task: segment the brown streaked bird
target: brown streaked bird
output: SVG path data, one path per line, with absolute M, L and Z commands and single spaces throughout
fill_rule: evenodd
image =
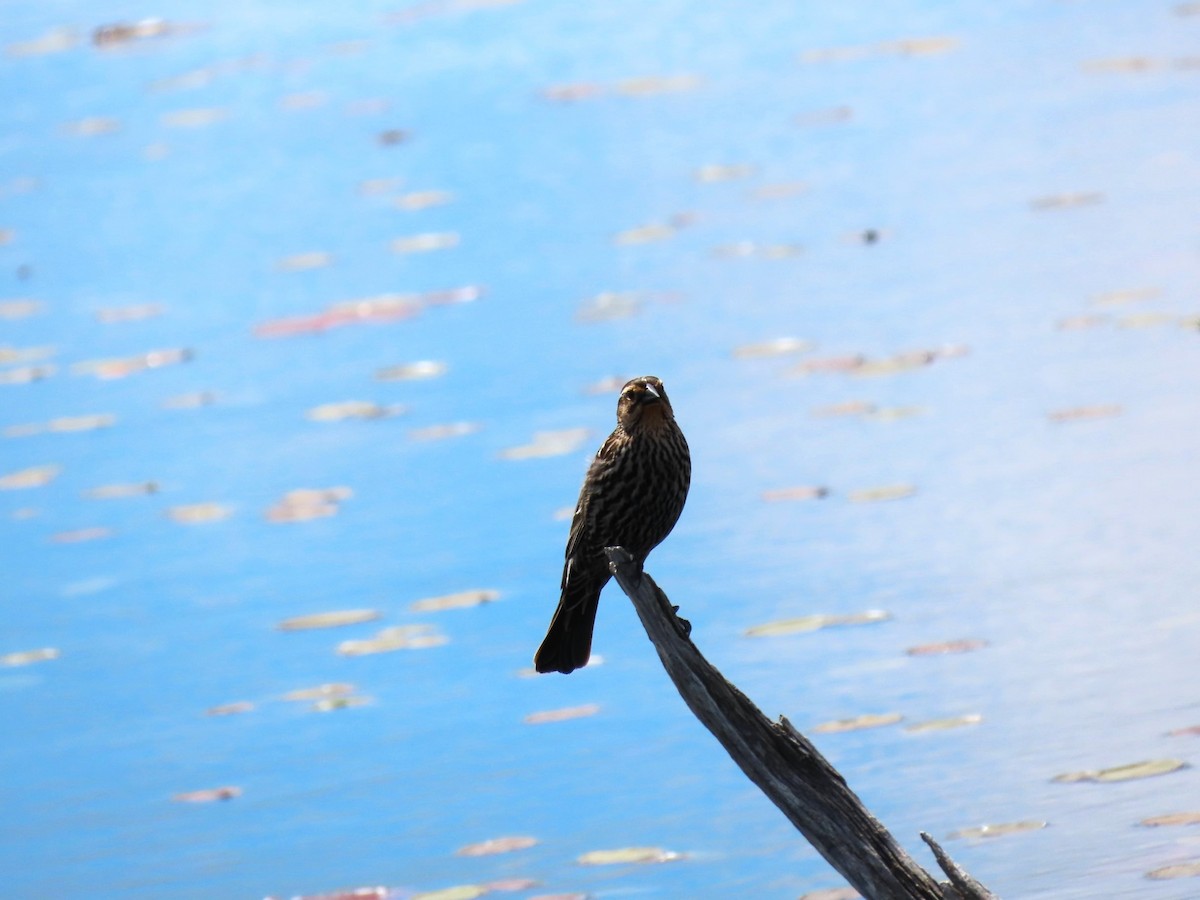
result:
M 683 509 L 690 483 L 691 466 L 689 450 L 661 380 L 653 376 L 641 376 L 624 384 L 617 405 L 617 426 L 598 451 L 584 479 L 567 542 L 560 599 L 548 631 L 534 658 L 536 671 L 569 673 L 587 664 L 601 590 L 611 577 L 605 547 L 623 546 L 639 565 L 671 531 Z

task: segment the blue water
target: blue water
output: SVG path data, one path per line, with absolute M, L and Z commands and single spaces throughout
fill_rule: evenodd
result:
M 1200 17 L 1168 4 L 645 4 L 445 3 L 381 4 L 0 5 L 0 230 L 0 300 L 39 299 L 39 314 L 0 321 L 0 346 L 53 348 L 54 375 L 32 384 L 0 384 L 0 429 L 99 412 L 118 417 L 111 429 L 0 437 L 0 476 L 42 464 L 62 467 L 47 486 L 0 491 L 0 654 L 57 647 L 59 659 L 0 669 L 0 896 L 280 897 L 374 884 L 414 892 L 520 876 L 541 885 L 512 896 L 792 897 L 841 882 L 689 716 L 617 588 L 606 593 L 594 644 L 604 664 L 568 677 L 521 678 L 553 610 L 569 507 L 591 451 L 613 424 L 614 395 L 584 391 L 603 377 L 656 373 L 666 381 L 694 454 L 689 508 L 647 567 L 692 622 L 697 645 L 770 715 L 784 714 L 810 735 L 901 842 L 932 866 L 916 835 L 1031 819 L 1046 829 L 946 848 L 988 887 L 1007 898 L 1198 897 L 1198 880 L 1149 881 L 1145 871 L 1200 857 L 1195 827 L 1141 828 L 1143 817 L 1200 809 L 1200 738 L 1166 733 L 1198 724 L 1200 336 L 1181 322 L 1200 313 L 1200 101 L 1194 67 Z M 428 306 L 410 319 L 265 340 L 254 328 L 362 297 L 470 286 L 485 290 L 474 303 Z M 954 344 L 970 352 L 887 377 L 791 373 L 804 359 L 857 352 L 872 359 Z M 338 641 L 417 622 L 437 626 L 447 645 L 357 658 L 336 655 Z M 338 485 L 354 490 L 331 518 L 273 525 L 263 513 L 289 489 Z M 980 725 L 917 735 L 899 726 L 831 735 L 811 731 L 830 719 L 892 711 L 911 722 L 977 712 Z M 888 622 L 761 640 L 742 633 L 773 618 L 887 610 Z M 1158 778 L 1114 784 L 1052 784 L 1054 775 L 1163 757 L 1193 766 Z M 108 381 L 72 371 L 77 363 L 186 346 L 193 360 Z M 322 715 L 281 695 L 325 682 L 351 682 L 372 704 Z M 542 432 L 581 427 L 593 434 L 570 454 L 515 462 L 499 455 Z M 289 616 L 365 606 L 384 620 L 337 630 L 281 633 L 274 626 Z M 662 866 L 581 867 L 586 851 L 643 844 L 686 854 Z M 347 399 L 410 407 L 396 418 L 324 423 L 305 418 L 309 408 Z M 97 50 L 92 28 L 160 14 L 174 33 Z M 597 324 L 577 321 L 578 308 L 603 291 L 637 292 L 638 314 Z M 852 400 L 921 411 L 896 422 L 812 416 L 812 409 Z M 413 600 L 474 588 L 499 590 L 499 601 L 477 608 L 414 614 Z M 816 342 L 809 355 L 743 360 L 734 348 L 786 335 Z M 426 359 L 446 362 L 445 376 L 411 383 L 374 381 L 378 368 Z M 535 848 L 465 859 L 455 849 L 502 835 L 533 835 Z M 454 248 L 402 256 L 388 247 L 399 236 L 458 233 Z M 797 256 L 728 258 L 713 250 L 739 241 L 804 247 Z M 911 658 L 906 648 L 963 637 L 988 642 L 971 654 Z M 158 494 L 105 501 L 82 496 L 97 485 L 154 480 Z M 208 501 L 231 508 L 223 521 L 179 525 L 167 510 Z M 621 83 L 640 76 L 691 77 L 682 90 L 631 96 Z M 175 803 L 173 794 L 227 784 L 244 792 L 224 804 Z M 849 492 L 898 483 L 917 488 L 907 500 L 855 504 Z M 530 712 L 598 703 L 593 717 L 529 726 Z M 443 441 L 414 441 L 411 430 L 464 420 L 480 430 Z M 670 221 L 682 226 L 664 241 L 618 244 L 622 231 Z M 97 311 L 151 302 L 161 317 L 105 325 Z M 825 500 L 763 503 L 763 490 L 826 485 Z M 393 198 L 425 189 L 452 192 L 447 205 L 407 212 Z M 747 177 L 707 184 L 695 176 L 704 165 L 749 165 Z M 194 108 L 224 111 L 212 124 L 181 128 L 163 117 Z M 285 272 L 280 261 L 310 251 L 332 254 L 324 268 Z M 1056 423 L 1052 412 L 1118 404 L 1120 414 Z M 592 84 L 596 95 L 568 103 L 544 96 L 559 84 Z M 53 53 L 15 49 L 59 27 L 69 35 Z M 953 38 L 925 54 L 900 53 L 886 41 Z M 1036 210 L 1039 198 L 1090 193 L 1100 202 Z M 1097 296 L 1146 288 L 1154 296 L 1114 307 Z M 87 117 L 115 118 L 114 133 L 78 135 Z M 95 526 L 109 537 L 63 544 L 53 536 Z M 216 398 L 199 409 L 163 406 L 197 390 Z M 250 713 L 212 718 L 204 710 L 244 699 Z M 801 181 L 804 191 L 763 199 L 755 190 Z M 1094 328 L 1060 330 L 1058 320 L 1100 315 Z M 359 190 L 371 178 L 403 181 L 374 196 Z M 287 109 L 283 98 L 313 93 L 313 108 Z

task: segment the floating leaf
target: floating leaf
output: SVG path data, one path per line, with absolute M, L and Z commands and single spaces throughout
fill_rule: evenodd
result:
M 1141 302 L 1158 298 L 1162 293 L 1157 287 L 1127 289 L 1111 291 L 1099 294 L 1090 298 L 1090 303 L 1100 306 L 1116 306 L 1136 302 Z
M 525 716 L 523 721 L 527 724 L 543 724 L 593 716 L 600 711 L 600 706 L 596 704 L 586 704 L 577 706 L 537 712 Z
M 733 357 L 739 359 L 751 359 L 766 358 L 796 353 L 807 352 L 815 346 L 811 341 L 790 337 L 782 337 L 763 342 L 740 345 L 733 350 Z
M 577 862 L 582 865 L 593 866 L 621 864 L 652 864 L 668 862 L 683 858 L 682 854 L 657 847 L 628 847 L 619 849 L 590 851 L 578 857 Z
M 1080 421 L 1118 416 L 1123 412 L 1123 408 L 1117 404 L 1101 404 L 1096 405 L 1076 407 L 1054 411 L 1048 414 L 1051 421 L 1057 423 Z
M 226 801 L 240 796 L 243 792 L 241 788 L 236 786 L 223 786 L 215 788 L 199 790 L 175 794 L 171 799 L 176 802 L 197 803 L 205 803 L 217 801 Z
M 102 308 L 96 311 L 96 320 L 104 324 L 112 324 L 139 321 L 160 316 L 164 311 L 163 305 L 158 303 L 145 303 L 127 306 Z
M 1181 878 L 1200 877 L 1200 861 L 1170 865 L 1146 872 L 1146 878 L 1153 880 L 1169 880 Z
M 468 435 L 479 431 L 482 426 L 475 422 L 455 422 L 432 425 L 409 430 L 409 437 L 414 440 L 421 441 L 427 441 L 440 440 Z
M 809 189 L 809 184 L 802 182 L 782 182 L 762 185 L 749 192 L 749 197 L 756 200 L 768 200 L 785 199 L 805 194 Z
M 701 167 L 694 172 L 694 179 L 702 183 L 710 183 L 723 182 L 749 178 L 756 174 L 758 168 L 749 164 L 708 164 Z
M 297 702 L 313 701 L 333 697 L 350 695 L 355 691 L 355 685 L 348 683 L 326 683 L 313 687 L 294 690 L 282 696 L 283 701 Z
M 359 695 L 344 695 L 319 699 L 313 705 L 313 710 L 319 712 L 329 712 L 369 705 L 373 702 L 371 698 Z
M 265 515 L 268 521 L 274 523 L 291 523 L 311 520 L 334 515 L 340 510 L 340 502 L 354 495 L 350 488 L 340 487 L 317 489 L 298 489 L 290 491 L 266 511 Z
M 829 888 L 806 893 L 800 896 L 797 900 L 858 900 L 862 897 L 855 889 L 847 887 L 841 887 L 839 888 Z
M 439 890 L 418 893 L 412 896 L 412 900 L 475 900 L 487 893 L 487 888 L 480 885 L 462 885 Z
M 1033 199 L 1030 203 L 1031 208 L 1037 211 L 1074 208 L 1102 203 L 1105 198 L 1104 194 L 1099 192 L 1074 192 L 1043 196 Z
M 448 369 L 446 363 L 439 361 L 423 360 L 416 362 L 396 365 L 383 368 L 376 371 L 375 378 L 382 381 L 398 381 L 421 380 L 438 377 L 444 374 Z
M 390 246 L 394 252 L 402 254 L 422 253 L 452 248 L 458 246 L 460 242 L 460 235 L 455 232 L 442 232 L 438 233 L 430 232 L 393 239 Z
M 898 406 L 896 407 L 883 407 L 864 414 L 865 418 L 873 421 L 888 422 L 898 421 L 923 415 L 927 411 L 921 406 Z
M 979 724 L 982 720 L 982 716 L 978 714 L 967 714 L 959 716 L 934 719 L 907 725 L 904 730 L 910 733 L 922 733 L 938 731 Z
M 424 190 L 426 191 L 411 192 L 397 197 L 394 201 L 395 206 L 403 210 L 414 211 L 449 204 L 453 199 L 453 194 L 447 191 L 439 190 Z
M 402 405 L 383 405 L 368 401 L 355 401 L 351 400 L 319 405 L 308 410 L 306 415 L 310 420 L 322 422 L 332 422 L 350 419 L 373 420 L 392 417 L 406 412 L 407 408 Z
M 31 650 L 15 652 L 0 656 L 0 666 L 13 667 L 23 666 L 56 659 L 60 656 L 60 651 L 56 648 L 49 647 Z
M 879 360 L 864 360 L 852 369 L 853 375 L 865 377 L 874 377 L 885 376 L 918 369 L 928 365 L 934 360 L 936 354 L 932 351 L 921 350 L 903 353 Z
M 287 631 L 295 631 L 347 626 L 376 620 L 382 617 L 378 610 L 370 609 L 350 609 L 348 610 L 332 611 L 294 617 L 283 620 L 276 625 L 276 630 Z
M 56 351 L 54 347 L 49 346 L 31 347 L 20 348 L 0 345 L 0 365 L 9 365 L 20 364 L 38 361 L 54 355 Z
M 873 404 L 865 401 L 854 400 L 813 408 L 810 414 L 815 417 L 826 418 L 847 417 L 861 415 L 866 415 L 873 412 L 877 407 Z
M 948 641 L 919 645 L 908 648 L 905 652 L 911 656 L 925 656 L 964 653 L 987 647 L 988 641 L 976 639 L 959 639 Z
M 1186 825 L 1200 825 L 1200 811 L 1174 813 L 1151 817 L 1142 820 L 1139 824 L 1149 827 L 1156 827 Z
M 456 855 L 470 857 L 493 855 L 511 852 L 526 849 L 534 846 L 539 843 L 536 838 L 525 836 L 513 836 L 490 839 L 461 847 L 456 851 Z
M 404 182 L 403 178 L 393 177 L 387 177 L 385 178 L 377 178 L 367 179 L 359 182 L 358 189 L 359 194 L 366 196 L 374 196 L 389 193 L 400 187 Z
M 405 649 L 423 649 L 441 646 L 448 643 L 448 638 L 438 632 L 431 625 L 403 625 L 386 628 L 370 639 L 342 641 L 335 650 L 339 655 L 352 656 L 368 655 Z
M 604 88 L 599 85 L 591 83 L 570 83 L 566 84 L 551 85 L 543 89 L 540 93 L 544 99 L 556 102 L 576 102 L 582 100 L 593 99 L 603 94 Z
M 327 267 L 333 264 L 334 259 L 332 254 L 324 251 L 312 251 L 292 255 L 280 259 L 276 264 L 277 269 L 287 272 L 304 271 Z
M 618 93 L 628 96 L 647 96 L 666 93 L 673 93 L 693 90 L 699 86 L 701 82 L 697 76 L 685 74 L 669 76 L 651 76 L 626 79 L 619 82 L 615 87 Z
M 0 300 L 0 319 L 14 320 L 27 318 L 44 312 L 44 305 L 41 301 L 29 299 Z
M 410 137 L 410 133 L 402 129 L 386 129 L 377 134 L 377 142 L 382 146 L 394 146 L 406 142 Z
M 165 37 L 183 29 L 170 23 L 164 19 L 156 17 L 149 17 L 132 22 L 120 22 L 99 26 L 92 32 L 92 41 L 95 46 L 103 48 L 149 39 Z
M 17 58 L 40 56 L 61 52 L 74 48 L 80 42 L 78 37 L 72 30 L 61 28 L 54 28 L 39 37 L 27 41 L 10 43 L 5 48 L 6 55 Z
M 319 108 L 328 102 L 328 95 L 325 91 L 313 90 L 288 94 L 281 98 L 279 102 L 280 108 L 286 111 L 300 111 Z
M 217 396 L 213 391 L 197 391 L 170 397 L 163 401 L 162 406 L 168 409 L 193 409 L 211 405 L 216 402 Z
M 1013 834 L 1044 829 L 1048 823 L 1040 820 L 1026 820 L 1017 822 L 994 824 L 987 824 L 955 831 L 948 835 L 948 839 L 982 839 L 1000 837 Z
M 27 384 L 43 380 L 54 374 L 57 369 L 55 365 L 42 365 L 40 366 L 25 366 L 0 372 L 0 384 Z
M 155 350 L 129 357 L 85 361 L 72 366 L 72 371 L 79 374 L 89 374 L 101 379 L 108 380 L 120 378 L 139 372 L 187 362 L 194 357 L 193 351 L 186 348 L 172 348 L 161 350 Z
M 1068 317 L 1058 320 L 1056 326 L 1059 330 L 1068 331 L 1081 330 L 1093 328 L 1107 323 L 1109 319 L 1105 316 L 1097 315 L 1077 315 Z
M 1127 329 L 1136 329 L 1154 327 L 1159 327 L 1176 324 L 1178 320 L 1175 316 L 1165 313 L 1147 312 L 1134 315 L 1123 316 L 1115 321 L 1116 327 Z
M 228 117 L 228 111 L 221 108 L 194 108 L 174 111 L 162 114 L 160 120 L 164 126 L 182 128 L 203 128 L 222 121 Z
M 1166 735 L 1172 737 L 1187 736 L 1200 736 L 1200 724 L 1197 725 L 1189 726 L 1171 730 Z
M 799 486 L 795 487 L 767 490 L 762 492 L 761 499 L 766 502 L 798 501 L 820 499 L 829 495 L 829 489 L 823 486 Z
M 174 521 L 181 524 L 198 524 L 222 521 L 232 515 L 232 507 L 216 502 L 202 502 L 204 503 L 187 504 L 172 506 L 167 511 L 167 515 Z
M 596 322 L 627 318 L 640 312 L 642 305 L 637 296 L 630 292 L 604 292 L 582 302 L 576 310 L 575 319 L 581 322 Z
M 1061 783 L 1092 782 L 1119 782 L 1158 776 L 1171 773 L 1187 767 L 1187 762 L 1175 759 L 1159 759 L 1130 764 L 1101 770 L 1089 770 L 1060 774 L 1051 780 Z
M 205 714 L 209 716 L 217 717 L 242 714 L 250 712 L 255 709 L 255 704 L 249 701 L 237 701 L 231 703 L 215 706 L 206 710 Z
M 63 544 L 81 543 L 111 537 L 113 533 L 111 528 L 97 526 L 58 532 L 51 536 L 52 542 Z
M 865 358 L 859 354 L 847 354 L 841 355 L 817 358 L 804 361 L 790 371 L 794 374 L 802 375 L 824 373 L 837 373 L 852 372 L 865 364 Z
M 80 416 L 56 418 L 47 423 L 47 431 L 59 433 L 85 432 L 114 426 L 116 422 L 116 416 L 111 414 L 94 414 Z
M 868 610 L 860 613 L 846 614 L 818 614 L 777 621 L 749 628 L 745 631 L 745 635 L 751 637 L 771 637 L 796 633 L 809 632 L 830 627 L 876 623 L 890 620 L 890 614 L 882 610 Z
M 61 467 L 54 465 L 42 465 L 12 472 L 0 477 L 0 490 L 26 489 L 43 486 L 54 480 L 61 471 Z
M 620 376 L 615 375 L 608 376 L 586 385 L 582 388 L 582 393 L 589 396 L 595 396 L 619 392 L 622 387 L 629 379 L 625 376 Z
M 747 258 L 780 259 L 795 257 L 803 254 L 803 247 L 797 244 L 763 243 L 747 240 L 742 240 L 726 244 L 719 245 L 713 248 L 711 252 L 714 257 L 727 259 L 732 258 Z
M 536 432 L 531 443 L 502 450 L 499 455 L 502 459 L 517 460 L 558 456 L 574 452 L 579 449 L 592 433 L 588 428 L 573 428 L 556 431 Z
M 618 232 L 614 237 L 614 242 L 618 245 L 634 245 L 661 241 L 673 238 L 678 231 L 677 225 L 667 223 L 650 223 Z
M 64 129 L 68 134 L 79 137 L 94 137 L 115 134 L 121 130 L 121 121 L 115 117 L 99 116 L 90 116 L 65 124 Z
M 896 484 L 850 491 L 846 497 L 854 503 L 893 501 L 907 498 L 913 496 L 917 490 L 915 486 L 908 484 Z
M 417 600 L 410 604 L 410 610 L 417 612 L 436 611 L 477 606 L 497 600 L 500 595 L 499 591 L 484 589 L 477 589 Z
M 814 731 L 821 733 L 840 733 L 889 726 L 902 721 L 903 717 L 900 713 L 890 713 L 886 714 L 866 714 L 855 717 L 821 723 L 814 727 Z

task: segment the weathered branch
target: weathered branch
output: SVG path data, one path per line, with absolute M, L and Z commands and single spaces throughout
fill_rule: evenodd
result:
M 676 614 L 667 597 L 622 547 L 608 548 L 611 569 L 618 583 L 632 601 L 665 669 L 690 709 L 718 740 L 747 776 L 771 799 L 831 866 L 868 900 L 997 900 L 949 859 L 935 841 L 923 835 L 951 882 L 939 883 L 913 860 L 866 808 L 819 751 L 782 716 L 778 724 L 770 722 L 755 705 L 702 656 L 689 638 L 690 625 Z

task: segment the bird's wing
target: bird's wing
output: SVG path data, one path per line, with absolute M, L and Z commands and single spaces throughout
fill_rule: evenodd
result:
M 589 507 L 597 486 L 591 470 L 599 464 L 610 460 L 617 452 L 622 443 L 621 436 L 615 431 L 604 442 L 598 450 L 578 499 L 573 517 L 565 552 L 565 561 L 561 588 L 565 590 L 571 569 L 571 562 L 576 556 L 588 524 Z

